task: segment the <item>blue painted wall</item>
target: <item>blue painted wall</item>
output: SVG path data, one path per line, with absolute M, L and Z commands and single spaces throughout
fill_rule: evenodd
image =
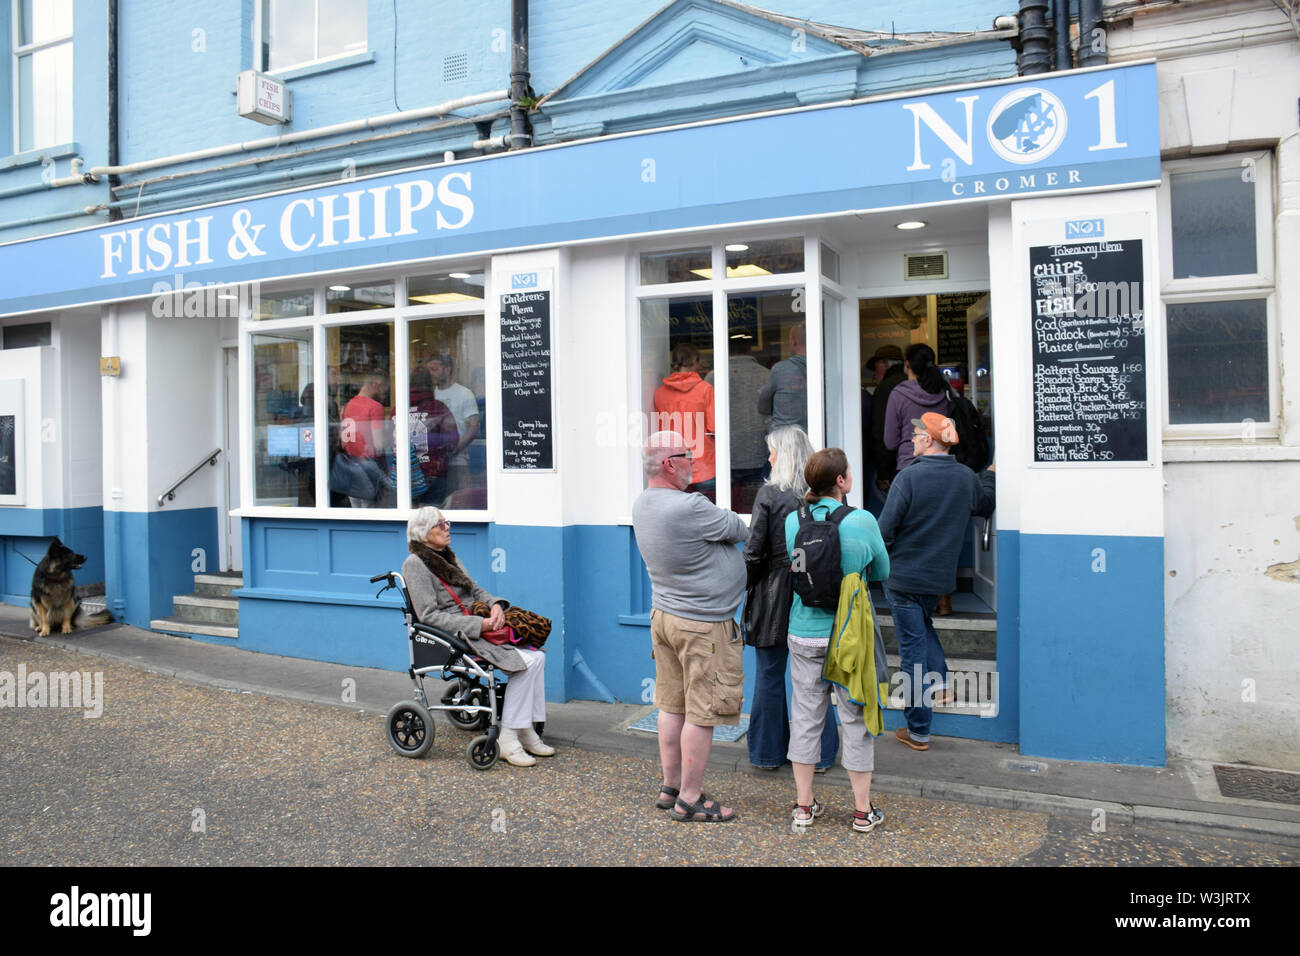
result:
M 101 507 L 87 507 L 74 509 L 5 509 L 0 512 L 0 564 L 0 599 L 7 603 L 26 605 L 30 597 L 30 586 L 36 563 L 43 558 L 53 536 L 57 535 L 65 545 L 86 556 L 86 563 L 75 574 L 76 584 L 81 585 L 105 582 L 104 531 Z
M 172 599 L 175 595 L 194 593 L 195 549 L 203 549 L 205 568 L 215 571 L 218 552 L 217 508 L 196 508 L 177 510 L 162 510 L 148 513 L 105 511 L 103 515 L 108 595 L 111 609 L 121 619 L 137 627 L 148 628 L 151 620 L 169 616 L 173 613 Z
M 1025 600 L 1021 608 L 1021 695 L 1020 744 L 1022 753 L 1056 758 L 1162 766 L 1165 761 L 1163 538 L 1020 534 L 1020 587 Z M 1104 550 L 1105 571 L 1094 571 L 1096 549 Z

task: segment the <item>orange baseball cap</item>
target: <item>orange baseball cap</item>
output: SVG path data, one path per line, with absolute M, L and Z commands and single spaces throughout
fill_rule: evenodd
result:
M 912 425 L 925 431 L 936 441 L 949 446 L 957 445 L 959 441 L 955 424 L 952 419 L 933 412 L 926 413 L 919 419 L 911 420 Z

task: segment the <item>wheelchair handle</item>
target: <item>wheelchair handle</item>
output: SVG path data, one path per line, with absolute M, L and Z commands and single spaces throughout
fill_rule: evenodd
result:
M 391 577 L 391 572 L 385 572 L 370 578 L 370 583 L 376 583 L 382 580 L 387 580 Z

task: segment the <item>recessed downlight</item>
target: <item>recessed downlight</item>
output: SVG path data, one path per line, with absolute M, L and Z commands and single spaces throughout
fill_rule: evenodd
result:
M 743 252 L 748 251 L 749 247 L 747 244 L 741 243 L 732 243 L 724 246 L 725 251 L 730 252 Z
M 462 272 L 448 273 L 450 278 L 461 280 L 466 280 L 471 278 L 471 274 Z
M 924 228 L 928 225 L 925 221 L 913 220 L 911 221 L 906 221 L 896 224 L 896 228 L 902 230 L 912 230 Z
M 329 291 L 340 292 L 344 292 L 351 291 L 351 287 L 346 285 L 332 285 L 328 287 Z

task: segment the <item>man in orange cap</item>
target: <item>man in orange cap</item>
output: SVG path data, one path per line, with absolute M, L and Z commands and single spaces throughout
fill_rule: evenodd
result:
M 946 660 L 931 619 L 940 596 L 955 590 L 957 566 L 970 515 L 991 516 L 995 503 L 994 466 L 977 476 L 948 453 L 959 442 L 953 419 L 931 412 L 913 420 L 916 461 L 896 475 L 878 523 L 890 556 L 890 574 L 883 587 L 892 611 L 908 705 L 904 709 L 907 725 L 896 730 L 896 739 L 915 750 L 928 751 L 933 703 L 951 703 L 942 688 L 947 672 Z

